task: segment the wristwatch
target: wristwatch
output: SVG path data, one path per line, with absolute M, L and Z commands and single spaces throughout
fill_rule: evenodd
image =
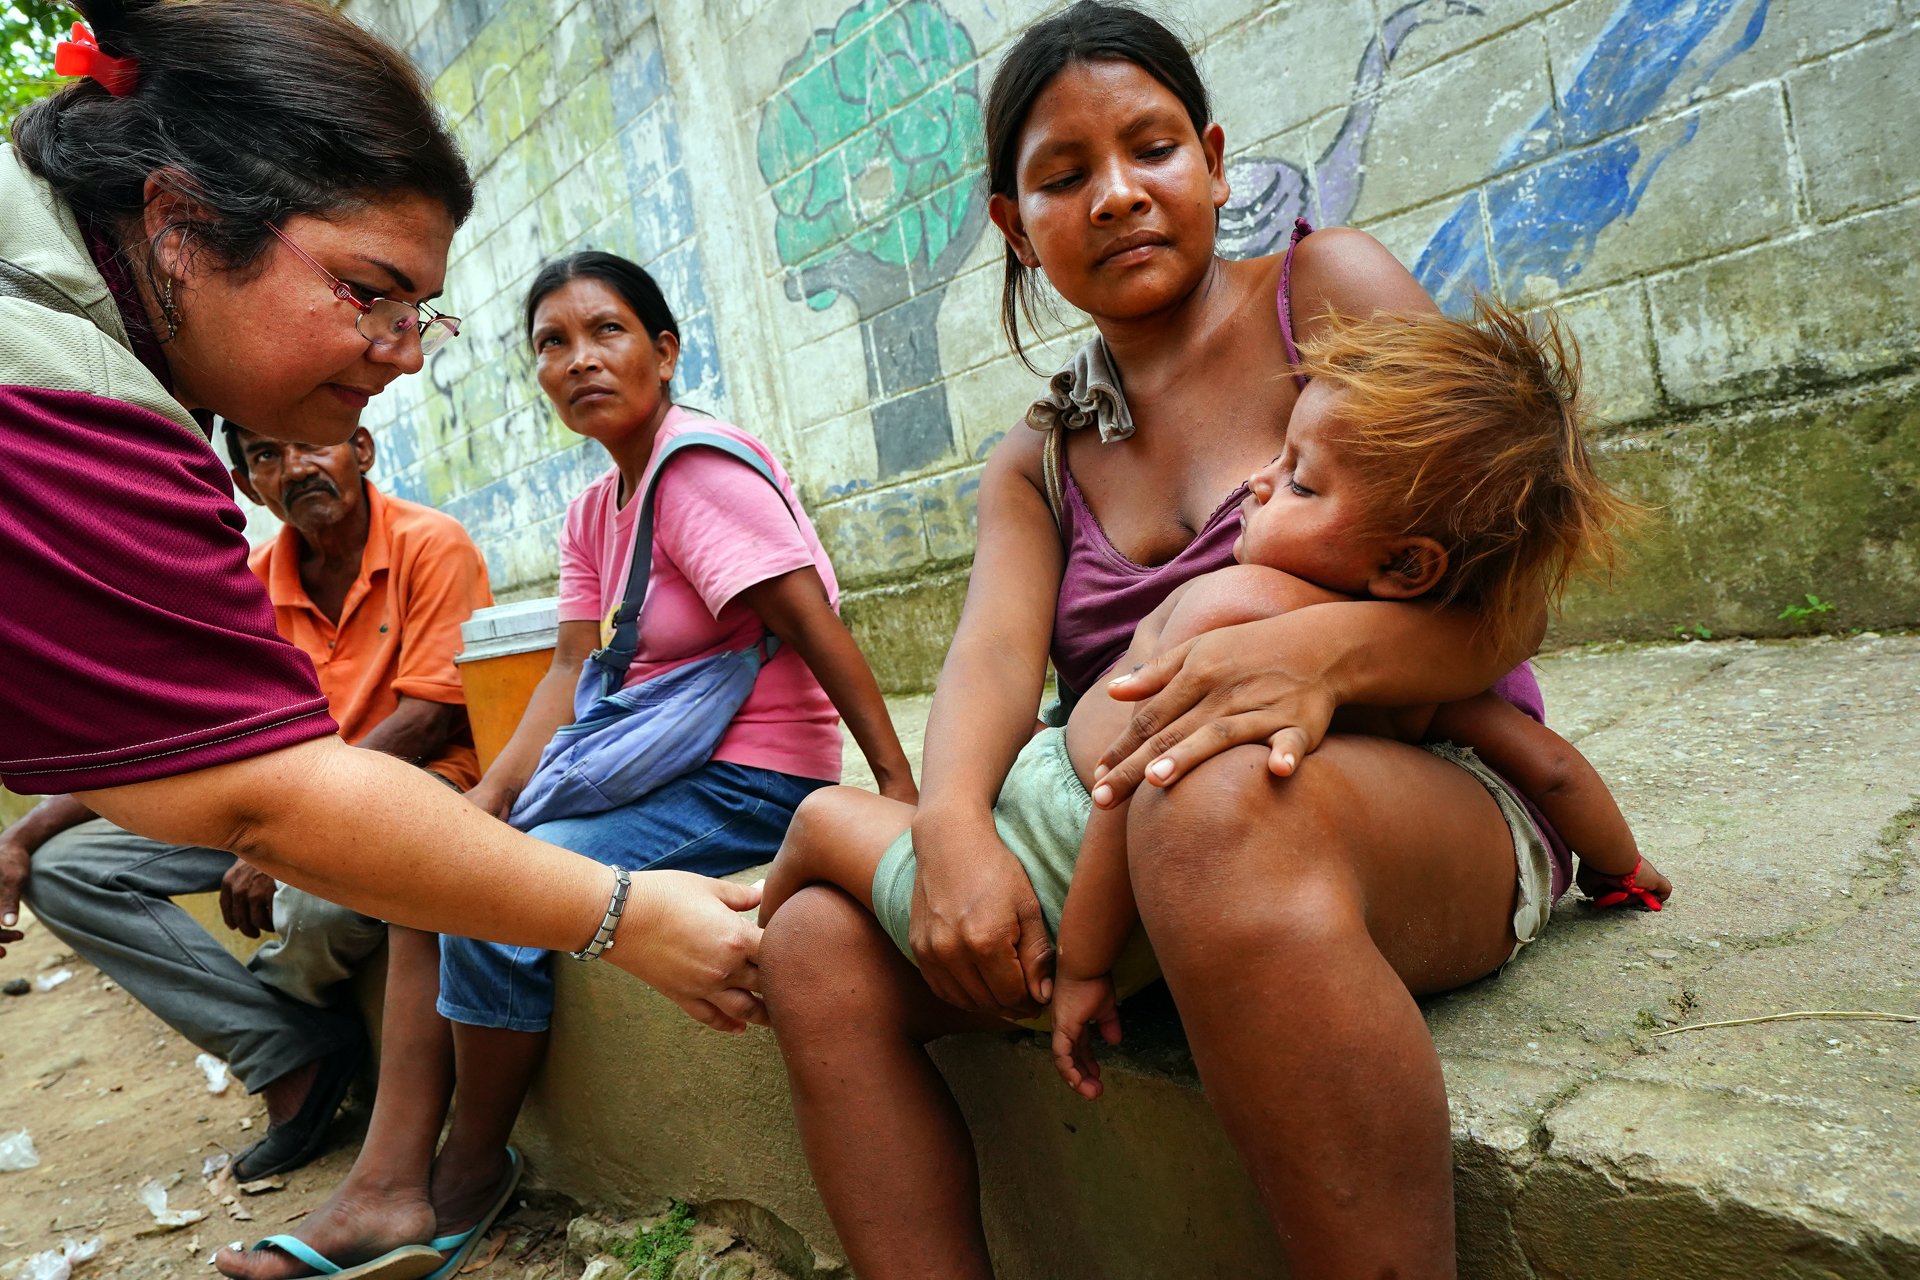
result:
M 607 910 L 599 927 L 589 944 L 584 949 L 566 953 L 576 961 L 590 961 L 598 958 L 612 946 L 615 931 L 622 914 L 631 884 L 631 874 L 624 868 L 615 868 L 616 881 Z

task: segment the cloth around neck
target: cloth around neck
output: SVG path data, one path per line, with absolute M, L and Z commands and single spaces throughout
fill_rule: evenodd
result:
M 1121 380 L 1103 336 L 1096 334 L 1080 348 L 1069 362 L 1049 379 L 1046 394 L 1032 403 L 1024 419 L 1030 427 L 1045 432 L 1061 427 L 1071 431 L 1095 425 L 1103 444 L 1126 439 L 1134 433 L 1135 426 L 1121 387 Z

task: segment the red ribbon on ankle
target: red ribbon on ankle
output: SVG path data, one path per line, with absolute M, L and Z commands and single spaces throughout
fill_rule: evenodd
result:
M 130 57 L 116 57 L 102 51 L 97 40 L 84 23 L 77 22 L 72 25 L 70 39 L 56 42 L 54 66 L 56 74 L 64 76 L 86 76 L 101 84 L 111 96 L 122 97 L 130 95 L 137 87 L 139 76 L 137 61 Z
M 1594 909 L 1605 909 L 1620 906 L 1636 900 L 1645 910 L 1657 912 L 1662 910 L 1663 905 L 1659 898 L 1649 890 L 1637 884 L 1635 878 L 1644 863 L 1644 858 L 1636 860 L 1635 866 L 1624 876 L 1618 878 L 1619 888 L 1593 900 Z

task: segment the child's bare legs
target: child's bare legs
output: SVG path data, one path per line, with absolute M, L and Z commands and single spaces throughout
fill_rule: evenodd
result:
M 898 818 L 898 830 L 904 831 L 914 812 L 912 806 L 854 788 L 835 786 L 810 794 L 798 809 L 764 882 L 759 922 L 764 928 L 781 905 L 809 883 L 831 884 L 847 892 L 871 912 L 873 879 L 889 841 L 877 844 L 843 839 L 840 823 L 847 812 L 890 814 L 888 821 Z
M 869 911 L 839 889 L 816 884 L 800 888 L 770 922 L 761 949 L 764 991 L 791 1085 L 793 1105 L 810 1166 L 853 1270 L 865 1280 L 990 1280 L 973 1145 L 958 1107 L 923 1046 L 955 1032 L 1005 1030 L 1000 1018 L 958 1010 L 936 998 Z M 872 865 L 912 819 L 910 807 L 851 788 L 817 791 L 802 804 L 780 858 L 792 852 L 807 865 Z

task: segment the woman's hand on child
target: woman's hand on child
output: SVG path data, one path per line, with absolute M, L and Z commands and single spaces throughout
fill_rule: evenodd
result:
M 1295 662 L 1283 639 L 1285 617 L 1221 628 L 1199 635 L 1108 684 L 1110 695 L 1121 701 L 1144 701 L 1125 731 L 1098 761 L 1094 798 L 1101 807 L 1112 807 L 1127 798 L 1143 780 L 1167 788 L 1208 758 L 1242 744 L 1265 743 L 1270 747 L 1270 767 L 1275 776 L 1287 776 L 1322 742 L 1336 706 L 1332 692 L 1308 663 Z
M 988 816 L 978 823 L 934 820 L 923 810 L 913 827 L 918 863 L 911 905 L 909 940 L 922 975 L 935 995 L 957 1008 L 1015 1019 L 1034 1016 L 1045 1002 L 1046 983 L 1052 979 L 1053 949 L 1037 897 L 1023 869 L 998 836 Z
M 1056 1069 L 1066 1084 L 1088 1100 L 1097 1099 L 1103 1091 L 1099 1066 L 1094 1054 L 1090 1032 L 1096 1025 L 1105 1044 L 1116 1047 L 1122 1040 L 1114 986 L 1110 974 L 1087 979 L 1057 976 L 1051 1001 L 1052 1049 Z
M 1672 883 L 1651 862 L 1641 858 L 1635 867 L 1626 875 L 1610 875 L 1592 866 L 1582 859 L 1576 877 L 1577 884 L 1598 909 L 1626 907 L 1652 911 L 1659 911 L 1672 893 Z
M 760 982 L 757 960 L 762 930 L 741 913 L 759 906 L 761 889 L 679 871 L 658 870 L 634 872 L 627 905 L 606 958 L 661 992 L 696 1020 L 717 1030 L 740 1032 L 750 1023 L 767 1026 L 767 1013 L 758 993 Z

